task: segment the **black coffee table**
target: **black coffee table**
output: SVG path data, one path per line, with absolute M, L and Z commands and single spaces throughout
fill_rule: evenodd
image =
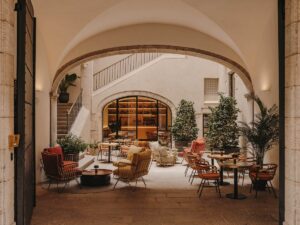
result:
M 112 170 L 104 169 L 91 169 L 93 170 L 84 171 L 82 172 L 82 176 L 80 177 L 81 181 L 81 185 L 86 186 L 100 186 L 109 185 L 110 183 L 110 175 L 112 174 Z

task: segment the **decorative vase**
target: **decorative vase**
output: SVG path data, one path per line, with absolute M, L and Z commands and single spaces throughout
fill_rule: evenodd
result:
M 65 92 L 61 92 L 59 95 L 59 102 L 62 103 L 68 103 L 69 101 L 69 93 Z

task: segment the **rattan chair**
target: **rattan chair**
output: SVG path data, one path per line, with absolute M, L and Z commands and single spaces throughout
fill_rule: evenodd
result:
M 74 180 L 80 185 L 79 181 L 76 179 L 81 175 L 81 171 L 77 168 L 76 164 L 64 164 L 63 162 L 60 154 L 55 154 L 44 151 L 43 153 L 42 151 L 42 159 L 43 167 L 45 174 L 49 180 L 49 182 L 48 189 L 49 189 L 52 183 L 56 182 L 57 186 L 57 190 L 59 191 L 58 184 L 60 183 L 64 183 L 63 191 L 72 179 L 73 180 Z
M 214 187 L 210 185 L 209 186 L 209 182 L 212 182 L 214 185 L 216 189 L 216 191 L 219 195 L 220 199 L 221 198 L 221 194 L 219 184 L 220 175 L 218 170 L 216 166 L 210 165 L 204 165 L 202 166 L 198 165 L 198 177 L 201 178 L 201 182 L 198 189 L 199 197 L 200 198 L 202 194 L 204 187 Z
M 137 184 L 138 179 L 142 180 L 146 189 L 146 184 L 144 179 L 143 177 L 148 174 L 150 168 L 152 151 L 148 149 L 146 150 L 138 153 L 134 153 L 132 159 L 131 164 L 124 163 L 120 162 L 116 165 L 117 167 L 118 168 L 113 171 L 113 173 L 117 178 L 117 180 L 113 188 L 114 190 L 119 181 L 121 181 L 127 183 L 130 187 L 130 182 L 136 182 L 136 186 Z
M 276 173 L 277 167 L 278 167 L 277 164 L 269 163 L 271 164 L 263 164 L 263 166 L 261 167 L 254 166 L 250 169 L 249 176 L 252 182 L 251 185 L 250 190 L 250 194 L 254 188 L 254 183 L 255 185 L 257 181 L 266 181 L 266 187 L 271 193 L 271 189 L 273 193 L 275 198 L 277 198 L 277 196 L 274 188 L 272 184 L 272 180 L 273 180 Z M 258 190 L 257 186 L 255 189 L 255 198 L 257 198 Z

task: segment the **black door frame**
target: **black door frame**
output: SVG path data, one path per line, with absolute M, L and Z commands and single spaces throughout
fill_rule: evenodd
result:
M 32 208 L 28 209 L 29 206 L 26 201 L 26 194 L 25 190 L 26 186 L 25 161 L 25 134 L 26 130 L 25 119 L 25 109 L 26 101 L 25 97 L 26 89 L 26 82 L 25 78 L 26 70 L 26 33 L 30 33 L 26 28 L 28 18 L 32 18 L 32 49 L 32 71 L 30 71 L 32 74 L 32 99 L 31 106 L 32 114 L 31 112 L 32 121 L 31 125 L 32 133 L 31 145 L 32 153 L 32 171 L 29 172 L 32 174 L 32 184 L 33 192 L 30 200 L 33 208 L 36 203 L 35 184 L 35 110 L 35 71 L 36 49 L 35 42 L 36 44 L 36 19 L 32 15 L 26 16 L 30 9 L 33 15 L 33 9 L 31 4 L 31 0 L 18 0 L 15 6 L 15 11 L 17 11 L 17 47 L 16 68 L 15 95 L 15 118 L 14 125 L 15 133 L 20 135 L 19 147 L 16 148 L 14 152 L 15 158 L 15 185 L 14 189 L 15 221 L 17 225 L 29 225 L 32 212 Z
M 282 225 L 285 220 L 285 0 L 278 0 L 278 54 L 279 68 L 278 66 L 279 72 L 279 129 L 279 224 Z

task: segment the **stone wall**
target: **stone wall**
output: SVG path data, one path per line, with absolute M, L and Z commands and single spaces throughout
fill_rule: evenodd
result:
M 286 159 L 285 164 L 286 168 L 285 183 L 285 225 L 295 225 L 300 224 L 299 208 L 300 204 L 299 194 L 300 188 L 300 165 L 298 159 L 300 159 L 300 80 L 300 73 L 299 69 L 300 63 L 300 42 L 299 37 L 300 25 L 300 0 L 286 0 L 286 18 L 285 25 L 286 29 L 285 58 L 286 73 L 285 90 L 286 94 L 285 99 L 285 128 L 286 126 L 285 141 L 286 145 L 285 154 Z
M 14 224 L 14 163 L 11 159 L 11 152 L 8 148 L 8 135 L 14 133 L 14 107 L 13 109 L 14 101 L 14 88 L 15 66 L 15 54 L 16 50 L 15 25 L 14 0 L 0 0 L 0 225 L 9 225 Z

